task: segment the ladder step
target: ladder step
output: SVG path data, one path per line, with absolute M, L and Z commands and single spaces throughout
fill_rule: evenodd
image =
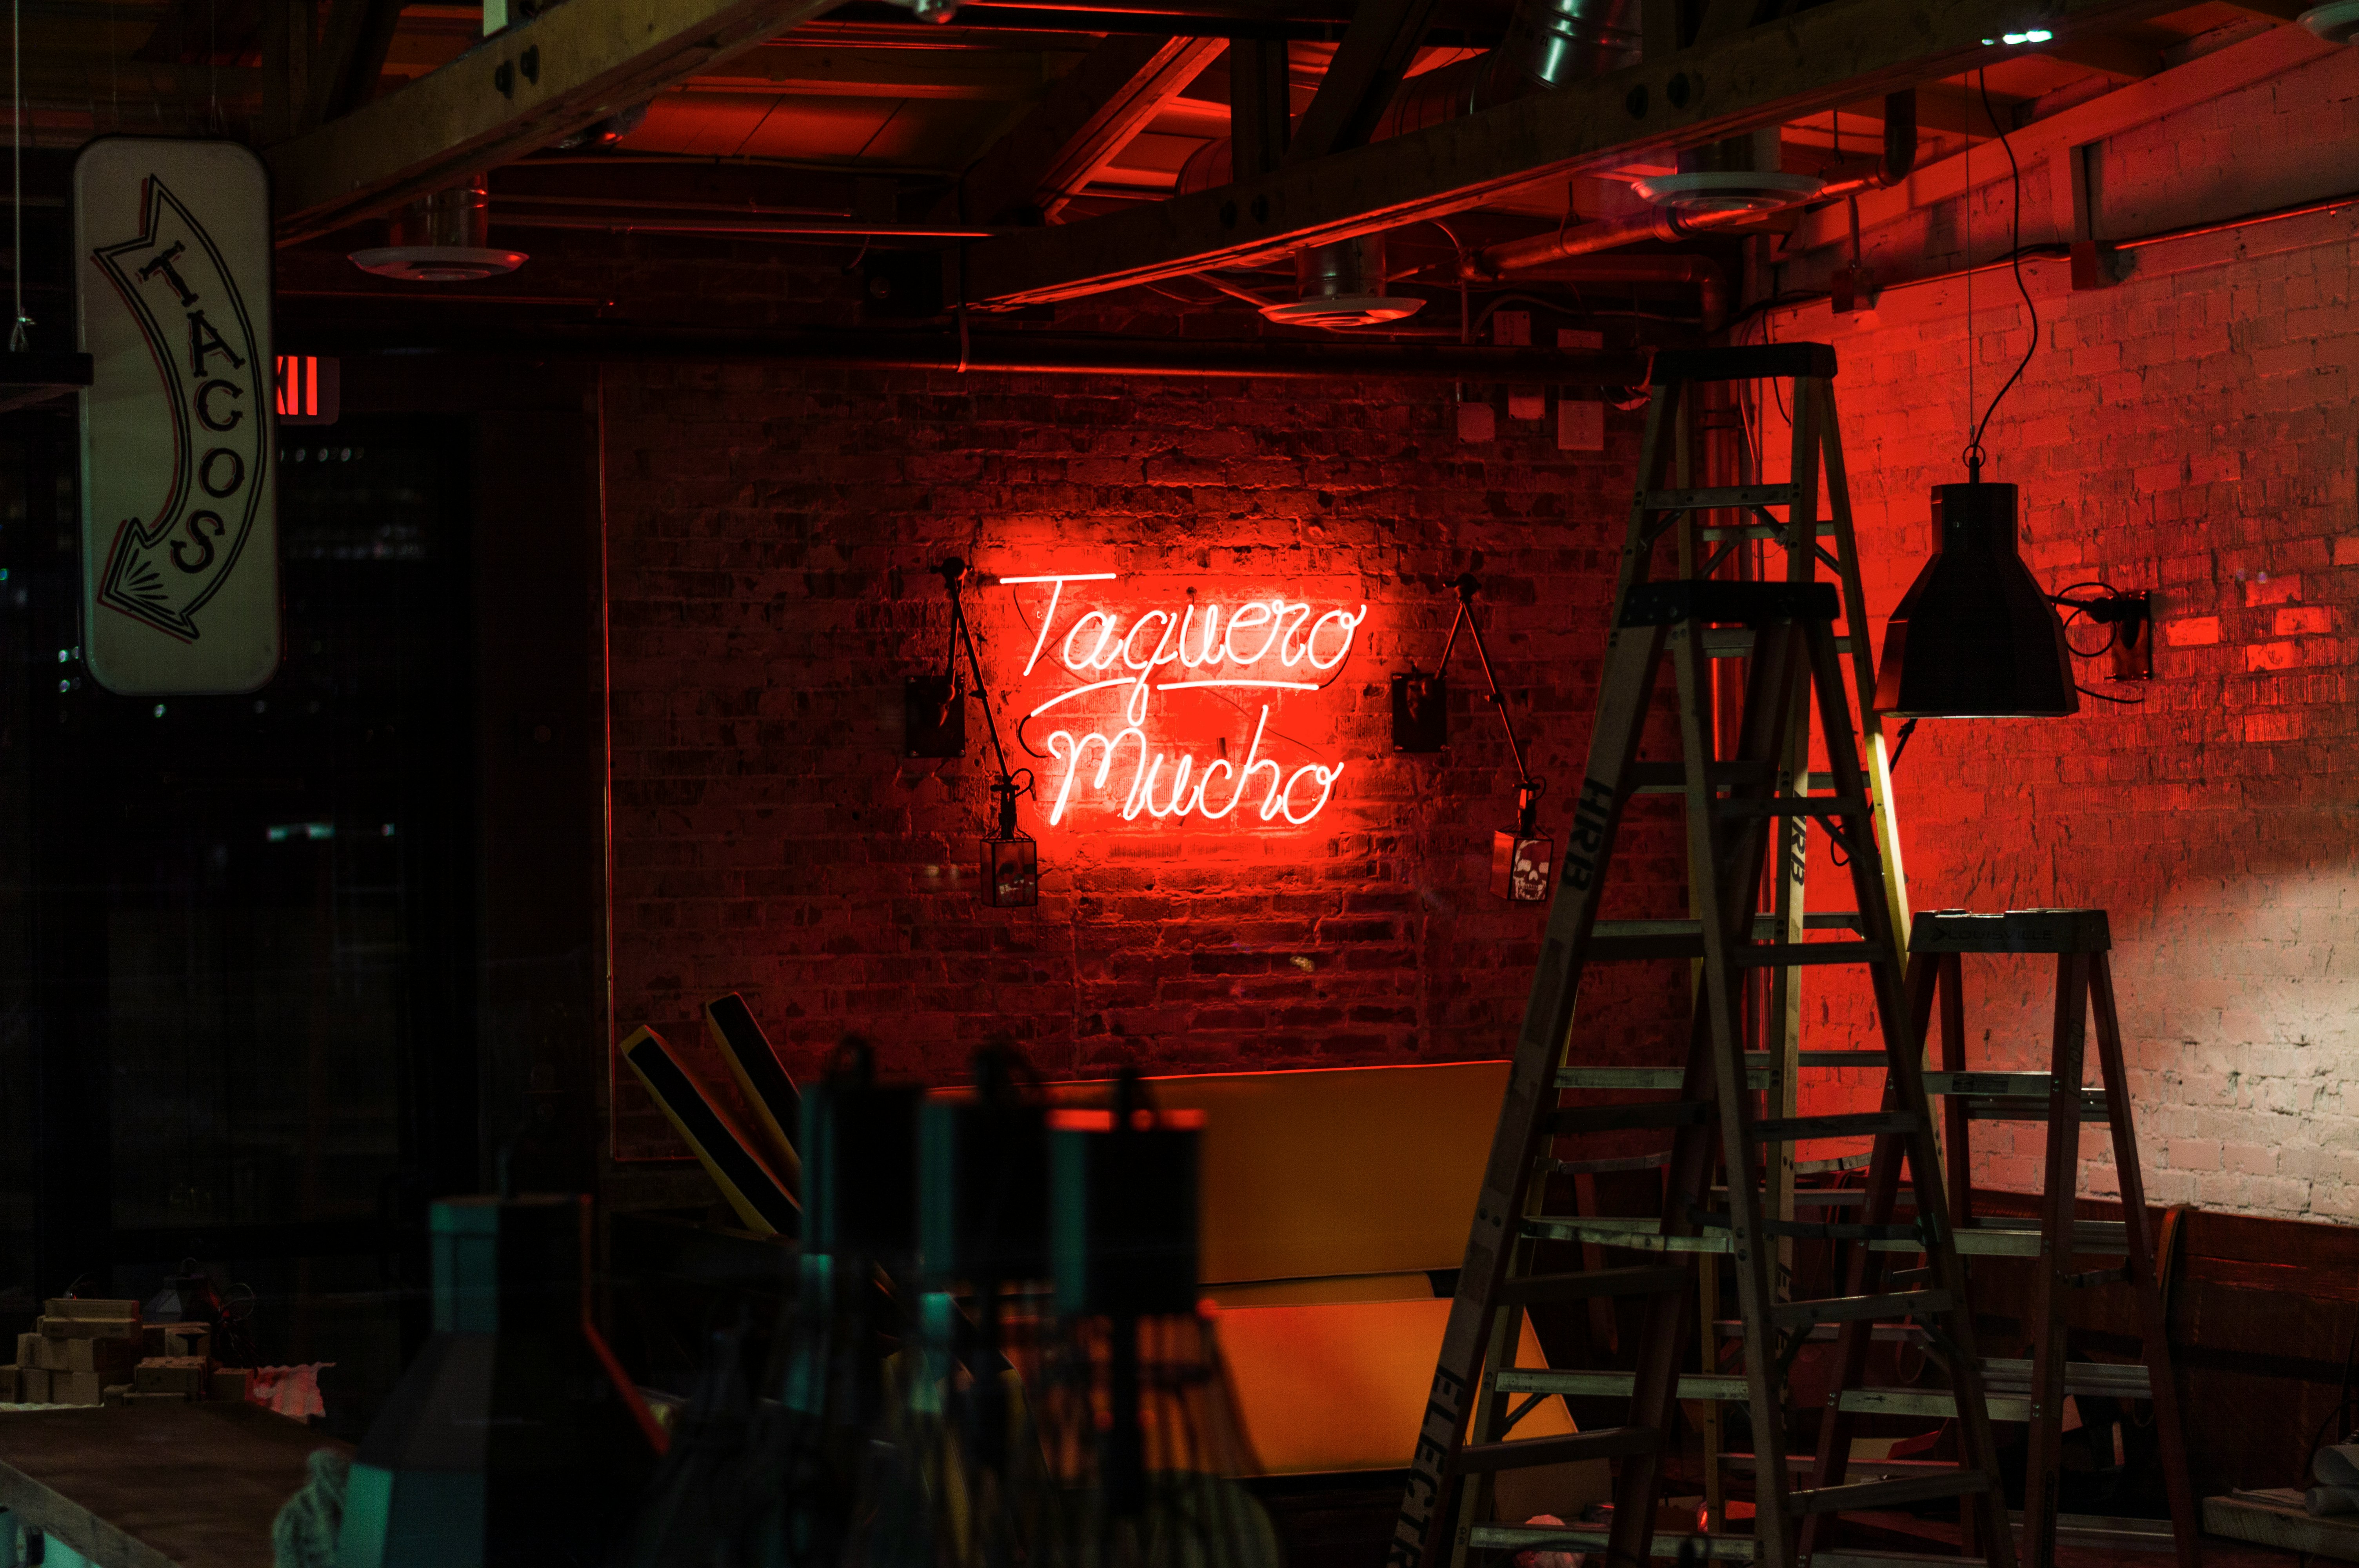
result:
M 1629 1397 L 1634 1391 L 1636 1373 L 1626 1371 L 1584 1371 L 1527 1368 L 1500 1371 L 1493 1375 L 1492 1386 L 1496 1391 L 1606 1397 Z M 1676 1398 L 1740 1403 L 1749 1400 L 1748 1381 L 1743 1375 L 1684 1374 L 1678 1379 Z
M 1644 494 L 1643 504 L 1650 512 L 1664 512 L 1793 505 L 1799 495 L 1799 487 L 1789 484 L 1675 488 L 1648 491 Z
M 2150 1369 L 2143 1363 L 2104 1363 L 2069 1361 L 2064 1371 L 2067 1392 L 2146 1400 L 2152 1395 Z M 1982 1363 L 1985 1389 L 1998 1393 L 2029 1390 L 2034 1362 L 2027 1358 L 1990 1358 Z
M 1784 1329 L 1823 1323 L 1896 1318 L 1905 1315 L 1921 1317 L 1952 1311 L 1957 1303 L 1953 1295 L 1940 1289 L 1885 1294 L 1842 1297 L 1777 1304 L 1770 1309 L 1774 1325 Z
M 1943 1474 L 1882 1480 L 1834 1487 L 1797 1490 L 1790 1494 L 1790 1506 L 1795 1514 L 1805 1515 L 1890 1508 L 1908 1504 L 1976 1494 L 1990 1489 L 1991 1477 L 1984 1472 L 1961 1469 Z
M 1940 1390 L 1853 1389 L 1842 1392 L 1839 1408 L 1852 1413 L 1944 1419 L 1954 1418 L 1959 1411 L 1953 1392 Z M 2023 1423 L 2030 1421 L 2030 1401 L 2027 1394 L 1985 1394 L 1985 1409 L 1992 1421 Z
M 1570 1161 L 1547 1157 L 1536 1162 L 1550 1173 L 1577 1175 L 1611 1173 L 1666 1167 L 1670 1160 L 1668 1151 L 1641 1155 L 1607 1157 Z
M 1755 635 L 1749 628 L 1718 628 L 1707 630 L 1702 641 L 1702 648 L 1707 656 L 1712 658 L 1742 657 L 1749 655 L 1755 644 Z M 1837 653 L 1850 653 L 1852 641 L 1847 634 L 1836 636 L 1833 641 Z
M 2037 1227 L 2017 1221 L 2005 1227 L 1977 1225 L 1954 1231 L 1955 1250 L 1962 1256 L 2005 1256 L 2038 1257 L 2041 1251 L 2041 1236 Z M 2105 1256 L 2125 1256 L 2127 1247 L 2125 1224 L 2119 1221 L 2078 1220 L 2073 1227 L 2072 1252 Z M 1872 1241 L 1866 1244 L 1871 1250 L 1911 1252 L 1922 1249 L 1915 1243 Z
M 1707 540 L 1718 540 L 1740 535 L 1746 539 L 1776 541 L 1783 539 L 1790 530 L 1787 524 L 1756 524 L 1734 527 L 1706 524 L 1698 529 L 1699 537 Z M 1832 520 L 1821 520 L 1816 524 L 1815 536 L 1821 538 L 1832 537 L 1837 530 Z
M 1712 1119 L 1712 1104 L 1702 1101 L 1655 1101 L 1614 1105 L 1567 1108 L 1543 1113 L 1543 1119 L 1551 1132 L 1560 1135 L 1632 1129 L 1658 1129 L 1701 1125 Z
M 1523 1304 L 1606 1297 L 1646 1295 L 1689 1288 L 1695 1277 L 1686 1267 L 1656 1265 L 1624 1267 L 1511 1278 L 1504 1281 L 1495 1300 L 1502 1304 Z
M 2109 923 L 2104 910 L 2033 909 L 1979 914 L 1959 910 L 1924 911 L 1918 915 L 1912 932 L 1917 950 L 1928 953 L 2011 953 L 2056 954 L 2107 951 L 2110 947 Z
M 1610 1530 L 1603 1527 L 1552 1528 L 1518 1525 L 1484 1524 L 1472 1527 L 1467 1544 L 1476 1550 L 1521 1552 L 1530 1550 L 1602 1552 L 1609 1546 Z M 1658 1530 L 1652 1533 L 1651 1556 L 1660 1559 L 1679 1558 L 1692 1548 L 1711 1561 L 1749 1563 L 1757 1560 L 1757 1543 L 1753 1536 L 1721 1534 L 1705 1536 Z M 1980 1560 L 1945 1559 L 1962 1568 L 1979 1568 Z M 1830 1554 L 1822 1552 L 1814 1555 L 1813 1563 L 1824 1561 Z
M 1801 1117 L 1764 1119 L 1754 1123 L 1749 1130 L 1756 1141 L 1791 1141 L 1831 1138 L 1916 1133 L 1921 1127 L 1915 1114 L 1902 1110 Z
M 1601 1245 L 1657 1253 L 1730 1253 L 1733 1249 L 1730 1237 L 1725 1233 L 1667 1237 L 1660 1234 L 1660 1219 L 1640 1218 L 1560 1217 L 1532 1217 L 1521 1220 L 1521 1233 L 1530 1239 L 1596 1242 Z
M 1927 1072 L 1923 1076 L 1928 1093 L 1967 1098 L 1970 1119 L 1997 1120 L 2047 1120 L 2053 1079 L 2050 1075 L 2034 1072 Z M 2109 1101 L 2103 1087 L 2081 1086 L 2081 1119 L 2104 1120 L 2109 1117 Z
M 1970 1120 L 2048 1121 L 2050 1116 L 2050 1103 L 2045 1096 L 2036 1098 L 2004 1097 L 1963 1096 Z M 2083 1088 L 2081 1093 L 2078 1120 L 2084 1122 L 2105 1122 L 2109 1118 L 2109 1106 L 2104 1090 Z
M 1625 1426 L 1541 1438 L 1462 1446 L 1456 1454 L 1455 1468 L 1459 1474 L 1488 1473 L 1599 1458 L 1611 1458 L 1657 1452 L 1661 1445 L 1661 1433 L 1655 1428 Z

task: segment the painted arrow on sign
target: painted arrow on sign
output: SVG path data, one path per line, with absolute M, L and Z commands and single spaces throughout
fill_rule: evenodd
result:
M 198 615 L 233 572 L 252 530 L 269 453 L 266 400 L 272 369 L 234 277 L 201 224 L 159 178 L 150 178 L 145 227 L 138 237 L 92 253 L 140 324 L 170 401 L 175 453 L 169 490 L 150 518 L 123 521 L 100 580 L 101 602 L 192 642 L 201 634 Z
M 87 145 L 75 162 L 75 250 L 89 271 L 77 293 L 81 345 L 93 356 L 93 384 L 82 399 L 86 652 L 92 671 L 107 688 L 125 695 L 250 691 L 268 680 L 279 655 L 271 283 L 267 178 L 251 149 L 223 141 L 103 136 Z

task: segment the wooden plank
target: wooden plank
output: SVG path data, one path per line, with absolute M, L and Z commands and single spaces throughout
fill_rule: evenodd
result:
M 511 160 L 635 103 L 831 7 L 836 0 L 571 0 L 481 43 L 460 59 L 267 151 L 281 245 L 314 237 L 444 187 L 478 169 Z
M 271 1528 L 278 1509 L 306 1481 L 308 1454 L 323 1446 L 349 1453 L 351 1447 L 255 1405 L 162 1401 L 132 1408 L 94 1408 L 0 1415 L 0 1505 L 17 1514 L 19 1522 L 50 1535 L 102 1568 L 245 1568 L 272 1560 Z
M 969 299 L 1012 304 L 1072 297 L 1201 269 L 1282 254 L 1299 247 L 1464 211 L 1513 186 L 1614 166 L 1646 151 L 1780 124 L 1966 70 L 2002 52 L 1981 42 L 2017 18 L 2019 8 L 2003 0 L 1835 0 L 1741 35 L 1365 146 L 1289 163 L 1275 174 L 1047 231 L 979 243 L 964 252 Z M 2060 0 L 2042 21 L 2064 39 L 2166 10 L 2172 0 Z
M 2359 1524 L 2337 1518 L 2308 1516 L 2298 1505 L 2283 1506 L 2244 1496 L 2226 1496 L 2203 1498 L 2201 1509 L 2203 1527 L 2208 1533 L 2308 1555 L 2322 1555 L 2359 1563 Z
M 937 208 L 935 217 L 992 222 L 1050 219 L 1140 132 L 1170 98 L 1178 94 L 1223 46 L 1219 39 L 1115 35 L 1100 41 L 1073 70 L 1054 82 L 1028 115 L 986 150 Z

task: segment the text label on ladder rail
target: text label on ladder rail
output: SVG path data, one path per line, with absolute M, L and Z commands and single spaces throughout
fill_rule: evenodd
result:
M 1330 684 L 1348 659 L 1368 607 L 1323 606 L 1278 595 L 1223 604 L 1188 593 L 1169 606 L 1112 609 L 1093 601 L 1116 573 L 1001 577 L 1003 585 L 1048 587 L 1046 605 L 1022 606 L 1037 628 L 1022 674 L 1028 682 L 1040 670 L 1061 684 L 1029 708 L 1023 723 L 1057 725 L 1036 741 L 1051 762 L 1039 798 L 1051 826 L 1089 802 L 1128 820 L 1190 816 L 1307 826 L 1324 809 L 1346 764 L 1316 756 L 1272 724 L 1273 708 L 1293 693 L 1316 693 Z M 1202 756 L 1169 736 L 1166 718 L 1178 702 L 1195 709 L 1208 701 L 1245 744 L 1234 760 L 1225 732 L 1215 741 L 1217 754 Z

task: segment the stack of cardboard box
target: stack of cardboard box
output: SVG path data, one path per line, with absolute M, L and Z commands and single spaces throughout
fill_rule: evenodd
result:
M 0 1402 L 92 1405 L 204 1399 L 243 1400 L 246 1390 L 247 1370 L 215 1367 L 210 1353 L 210 1329 L 202 1323 L 144 1325 L 138 1302 L 67 1298 L 49 1301 L 36 1332 L 18 1336 L 16 1364 L 0 1368 Z
M 77 1298 L 50 1299 L 35 1332 L 18 1336 L 16 1365 L 0 1370 L 0 1390 L 15 1402 L 98 1405 L 107 1387 L 126 1381 L 143 1349 L 143 1330 L 138 1302 Z

